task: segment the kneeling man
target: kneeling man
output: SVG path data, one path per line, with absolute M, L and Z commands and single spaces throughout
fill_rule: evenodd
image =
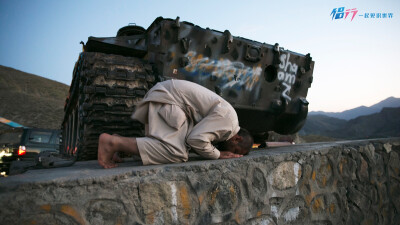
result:
M 193 150 L 202 157 L 210 159 L 223 159 L 240 157 L 248 153 L 253 144 L 253 139 L 247 130 L 239 128 L 237 115 L 232 106 L 222 98 L 213 92 L 197 84 L 182 80 L 170 80 L 158 83 L 150 89 L 142 101 L 138 103 L 132 117 L 145 125 L 145 137 L 123 137 L 104 133 L 99 136 L 98 159 L 99 164 L 105 168 L 112 168 L 117 166 L 116 162 L 120 162 L 117 151 L 140 156 L 144 165 L 186 162 L 188 158 L 189 150 Z

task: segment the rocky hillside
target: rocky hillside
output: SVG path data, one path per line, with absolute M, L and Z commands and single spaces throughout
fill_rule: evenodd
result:
M 373 114 L 366 116 L 361 116 L 354 119 L 348 121 L 342 129 L 339 129 L 336 135 L 337 138 L 344 138 L 351 137 L 351 139 L 358 138 L 369 138 L 392 137 L 400 137 L 400 108 L 383 108 L 381 112 Z
M 69 86 L 58 82 L 35 75 L 27 73 L 7 67 L 0 66 L 0 116 L 18 123 L 25 126 L 32 127 L 59 129 L 62 121 L 64 102 L 68 94 Z M 0 130 L 9 129 L 8 125 L 0 124 Z

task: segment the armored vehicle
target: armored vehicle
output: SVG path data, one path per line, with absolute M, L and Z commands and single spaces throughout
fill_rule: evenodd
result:
M 80 55 L 73 72 L 73 77 L 68 97 L 65 103 L 65 115 L 62 123 L 64 152 L 74 156 L 79 160 L 97 159 L 98 136 L 104 132 L 126 136 L 143 136 L 143 125 L 130 118 L 137 102 L 141 100 L 149 89 L 158 82 L 170 79 L 182 79 L 191 81 L 210 89 L 231 103 L 238 113 L 240 126 L 249 130 L 255 136 L 255 142 L 261 143 L 266 139 L 267 131 L 274 131 L 281 134 L 292 134 L 299 130 L 304 123 L 308 112 L 307 92 L 313 80 L 313 71 L 314 63 L 309 54 L 305 55 L 285 50 L 277 44 L 272 45 L 234 36 L 227 29 L 223 32 L 197 26 L 188 22 L 181 22 L 178 16 L 175 20 L 158 17 L 147 29 L 131 24 L 120 29 L 115 37 L 100 38 L 90 37 L 83 46 L 84 50 Z

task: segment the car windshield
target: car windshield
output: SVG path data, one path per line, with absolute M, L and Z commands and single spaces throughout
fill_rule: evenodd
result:
M 31 142 L 44 143 L 49 143 L 52 133 L 53 132 L 37 131 L 32 131 L 29 137 L 29 139 Z

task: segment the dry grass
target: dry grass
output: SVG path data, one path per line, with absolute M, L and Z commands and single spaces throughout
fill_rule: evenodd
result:
M 18 123 L 25 126 L 32 127 L 57 129 L 60 128 L 64 112 L 63 113 L 64 102 L 68 94 L 69 86 L 58 82 L 35 75 L 27 73 L 7 67 L 0 66 L 0 116 Z M 0 130 L 9 129 L 9 127 L 2 124 L 0 126 Z

